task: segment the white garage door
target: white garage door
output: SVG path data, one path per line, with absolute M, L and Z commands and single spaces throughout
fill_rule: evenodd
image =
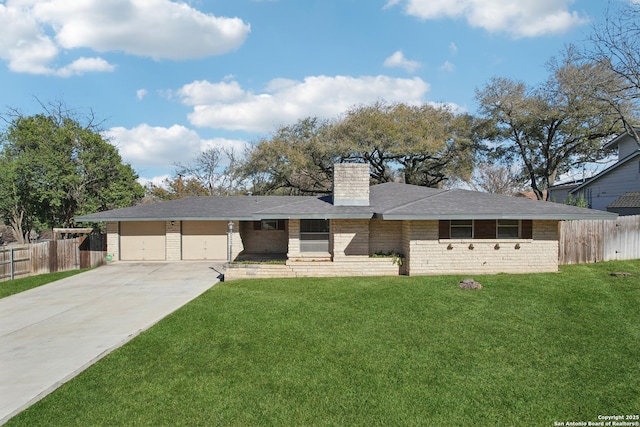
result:
M 227 223 L 223 221 L 186 221 L 182 223 L 182 260 L 221 260 L 227 258 Z
M 165 222 L 159 221 L 154 221 L 148 222 L 122 222 L 120 225 L 120 256 L 121 260 L 135 261 L 142 260 L 165 260 Z

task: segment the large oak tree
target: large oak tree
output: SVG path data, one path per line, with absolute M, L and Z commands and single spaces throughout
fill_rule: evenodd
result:
M 485 137 L 492 144 L 493 154 L 510 164 L 520 163 L 531 188 L 539 199 L 544 199 L 544 190 L 553 184 L 558 176 L 581 164 L 601 160 L 607 155 L 602 149 L 609 138 L 623 130 L 618 110 L 606 101 L 590 96 L 601 80 L 612 78 L 610 72 L 599 63 L 575 61 L 575 58 L 569 50 L 561 59 L 549 62 L 551 75 L 547 81 L 540 85 L 532 87 L 511 78 L 495 78 L 475 93 L 479 104 L 479 112 L 487 122 Z
M 327 194 L 331 192 L 332 172 L 333 164 L 347 161 L 366 163 L 370 166 L 371 182 L 378 183 L 401 179 L 410 184 L 435 187 L 444 185 L 449 180 L 468 177 L 472 169 L 475 151 L 472 135 L 474 121 L 469 115 L 456 113 L 446 106 L 390 104 L 380 102 L 372 105 L 353 107 L 341 117 L 333 120 L 321 120 L 317 118 L 305 118 L 292 125 L 280 127 L 271 137 L 261 140 L 249 157 L 244 169 L 256 193 L 317 194 Z

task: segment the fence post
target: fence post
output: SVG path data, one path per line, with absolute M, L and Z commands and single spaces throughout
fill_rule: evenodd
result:
M 10 280 L 14 280 L 14 249 L 12 248 L 10 248 L 10 258 L 9 262 L 10 268 Z

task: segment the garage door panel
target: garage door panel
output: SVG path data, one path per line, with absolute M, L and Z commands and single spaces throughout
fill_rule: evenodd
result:
M 227 255 L 227 224 L 223 221 L 187 221 L 182 223 L 182 259 L 187 260 L 217 260 L 226 259 Z
M 133 261 L 144 260 L 166 260 L 166 252 L 165 223 L 160 221 L 151 221 L 149 222 L 123 222 L 120 226 L 120 256 L 121 260 Z

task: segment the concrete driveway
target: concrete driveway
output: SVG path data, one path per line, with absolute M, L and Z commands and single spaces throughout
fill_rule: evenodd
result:
M 205 262 L 159 263 L 115 263 L 18 294 L 0 300 L 0 424 L 42 398 L 104 356 L 198 296 L 218 282 L 218 273 L 210 268 L 213 264 Z

